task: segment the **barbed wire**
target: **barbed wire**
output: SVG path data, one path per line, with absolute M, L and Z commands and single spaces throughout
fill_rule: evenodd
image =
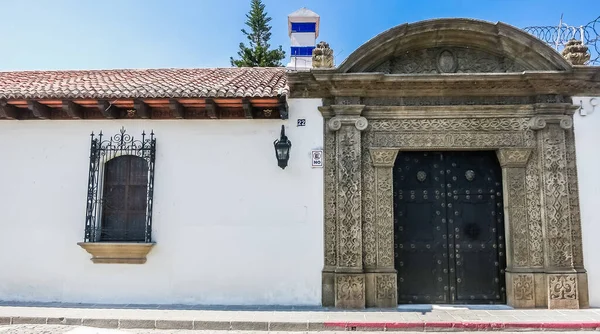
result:
M 534 26 L 526 27 L 523 29 L 554 48 L 559 52 L 563 50 L 565 45 L 569 40 L 573 39 L 581 41 L 587 46 L 591 55 L 588 65 L 600 65 L 600 16 L 594 20 L 582 26 L 571 26 L 563 22 L 562 17 L 558 26 Z

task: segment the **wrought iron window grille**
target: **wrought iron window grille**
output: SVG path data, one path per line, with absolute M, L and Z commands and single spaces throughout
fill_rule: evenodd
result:
M 103 135 L 102 131 L 97 135 L 91 134 L 89 172 L 87 198 L 85 234 L 84 242 L 92 242 L 113 241 L 115 240 L 103 240 L 102 232 L 103 210 L 105 202 L 104 195 L 104 186 L 106 167 L 108 162 L 118 157 L 131 156 L 142 158 L 147 164 L 147 173 L 145 207 L 145 222 L 143 235 L 143 242 L 148 243 L 152 242 L 152 222 L 153 188 L 156 151 L 156 140 L 152 131 L 149 136 L 143 131 L 140 139 L 133 138 L 122 126 L 119 133 L 107 138 Z M 142 240 L 119 240 L 124 242 L 131 241 L 142 242 Z

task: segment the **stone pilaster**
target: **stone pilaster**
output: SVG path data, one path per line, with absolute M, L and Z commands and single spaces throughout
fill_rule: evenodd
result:
M 527 215 L 526 176 L 526 166 L 532 152 L 532 148 L 504 148 L 497 151 L 498 159 L 502 168 L 505 218 L 506 254 L 507 267 L 506 272 L 507 294 L 507 302 L 510 306 L 522 308 L 530 308 L 535 307 L 535 294 L 534 275 L 528 272 L 529 256 L 529 229 Z
M 572 128 L 572 117 L 568 115 L 545 115 L 532 118 L 530 128 L 538 131 L 538 144 L 542 173 L 541 191 L 542 207 L 542 219 L 545 235 L 545 245 L 544 270 L 546 274 L 547 308 L 580 308 L 580 299 L 584 307 L 587 296 L 580 297 L 580 292 L 587 292 L 587 286 L 581 286 L 580 282 L 587 285 L 585 277 L 580 278 L 574 265 L 574 243 L 572 229 L 572 220 L 579 221 L 571 216 L 578 213 L 571 210 L 570 200 L 566 132 Z
M 398 151 L 397 149 L 374 149 L 369 150 L 374 169 L 375 180 L 375 240 L 376 258 L 376 267 L 365 269 L 367 279 L 366 292 L 366 303 L 367 307 L 389 308 L 397 306 L 397 276 L 394 264 L 394 255 L 393 251 L 394 237 L 393 233 L 394 229 L 393 210 L 393 169 Z
M 332 105 L 335 116 L 329 120 L 328 125 L 329 129 L 335 132 L 337 182 L 336 211 L 336 220 L 337 262 L 335 270 L 335 307 L 344 308 L 365 308 L 365 295 L 366 278 L 363 271 L 362 260 L 362 232 L 361 209 L 361 131 L 367 128 L 368 124 L 366 118 L 360 116 L 364 107 L 363 105 Z
M 319 108 L 325 121 L 324 125 L 324 192 L 324 267 L 322 273 L 322 306 L 327 307 L 335 307 L 335 271 L 337 264 L 337 243 L 336 208 L 337 192 L 336 139 L 335 132 L 329 129 L 328 122 L 334 116 L 331 108 L 326 106 Z M 328 105 L 331 103 L 323 103 Z

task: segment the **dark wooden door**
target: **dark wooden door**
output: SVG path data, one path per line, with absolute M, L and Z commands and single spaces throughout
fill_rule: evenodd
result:
M 394 170 L 395 265 L 398 272 L 398 303 L 505 303 L 504 275 L 505 261 L 501 171 L 494 152 L 400 152 Z

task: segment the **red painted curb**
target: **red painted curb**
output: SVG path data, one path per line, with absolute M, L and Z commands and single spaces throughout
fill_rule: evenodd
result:
M 600 329 L 600 322 L 508 322 L 487 322 L 468 321 L 464 322 L 326 322 L 322 324 L 326 327 L 337 328 L 375 328 L 406 329 L 420 329 L 424 330 L 431 329 L 440 329 L 447 328 L 479 330 L 519 329 Z

